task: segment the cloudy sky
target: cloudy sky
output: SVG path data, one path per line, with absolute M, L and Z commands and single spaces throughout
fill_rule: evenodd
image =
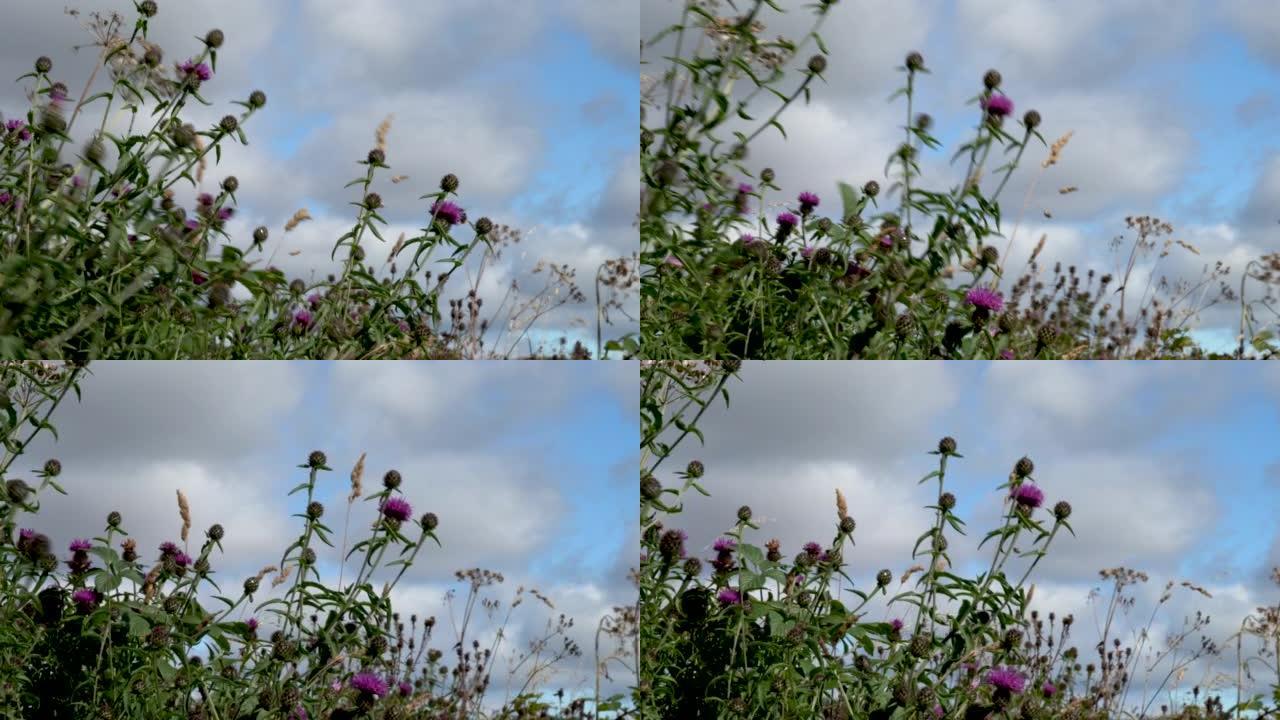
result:
M 1147 618 L 1167 581 L 1190 580 L 1213 594 L 1210 600 L 1179 587 L 1153 627 L 1157 639 L 1199 608 L 1211 615 L 1210 635 L 1230 650 L 1222 665 L 1189 672 L 1184 690 L 1234 661 L 1234 642 L 1223 642 L 1248 612 L 1280 601 L 1280 590 L 1270 579 L 1271 568 L 1280 566 L 1280 536 L 1273 518 L 1280 496 L 1280 455 L 1273 440 L 1280 431 L 1280 372 L 1266 364 L 1150 363 L 746 363 L 739 381 L 729 382 L 730 410 L 719 403 L 704 416 L 705 448 L 689 440 L 663 474 L 696 458 L 705 462 L 708 498 L 690 494 L 686 513 L 667 524 L 687 529 L 689 554 L 710 558 L 712 541 L 733 526 L 737 507 L 749 504 L 763 527 L 748 540 L 758 545 L 777 536 L 788 558 L 807 540 L 829 543 L 836 524 L 834 489 L 842 490 L 857 524 L 854 549 L 845 552 L 854 579 L 867 588 L 881 566 L 900 574 L 912 565 L 911 546 L 930 523 L 937 485 L 916 482 L 938 466 L 932 452 L 941 436 L 952 435 L 964 457 L 948 464 L 947 485 L 958 498 L 957 513 L 968 524 L 968 538 L 950 537 L 955 566 L 973 574 L 986 571 L 990 548 L 977 551 L 978 541 L 998 521 L 1002 498 L 996 489 L 1022 455 L 1032 459 L 1048 505 L 1064 499 L 1073 504 L 1075 537 L 1060 537 L 1032 576 L 1037 608 L 1076 615 L 1075 643 L 1085 652 L 1096 640 L 1095 616 L 1106 610 L 1088 601 L 1103 568 L 1124 566 L 1148 572 L 1152 580 L 1138 590 L 1138 605 L 1123 623 L 1124 637 Z
M 522 363 L 518 364 L 305 363 L 105 362 L 93 364 L 79 403 L 69 398 L 53 417 L 61 439 L 45 438 L 10 468 L 18 478 L 57 456 L 69 496 L 48 496 L 34 525 L 62 548 L 73 538 L 101 534 L 107 511 L 119 510 L 147 562 L 160 542 L 179 539 L 178 489 L 191 500 L 194 548 L 212 523 L 225 525 L 225 558 L 214 557 L 215 578 L 229 591 L 265 565 L 277 563 L 285 547 L 297 537 L 305 496 L 285 497 L 289 489 L 307 478 L 300 465 L 315 448 L 326 453 L 334 472 L 321 475 L 317 497 L 327 508 L 325 519 L 340 544 L 351 470 L 362 452 L 366 454 L 365 488 L 377 487 L 386 469 L 399 469 L 416 517 L 427 510 L 438 514 L 441 549 L 429 544 L 392 596 L 400 613 L 438 616 L 444 630 L 436 645 L 447 653 L 454 640 L 443 593 L 461 586 L 453 581 L 454 570 L 478 567 L 503 572 L 507 581 L 489 596 L 509 603 L 517 586 L 536 587 L 554 602 L 555 611 L 531 600 L 516 610 L 494 682 L 504 683 L 508 658 L 561 611 L 576 620 L 572 635 L 586 653 L 545 685 L 579 691 L 594 684 L 592 648 L 597 621 L 614 606 L 634 603 L 635 591 L 628 579 L 639 537 L 634 517 L 637 417 L 634 364 Z M 351 514 L 352 541 L 366 535 L 373 506 L 356 503 Z M 339 550 L 321 551 L 321 568 L 336 585 Z M 616 664 L 612 691 L 621 691 L 629 680 Z
M 207 191 L 230 173 L 240 179 L 239 212 L 228 231 L 244 247 L 257 224 L 272 228 L 275 263 L 293 276 L 321 278 L 334 268 L 328 258 L 335 239 L 351 227 L 357 190 L 342 187 L 364 170 L 356 164 L 374 145 L 376 127 L 394 113 L 387 148 L 388 165 L 373 189 L 385 198 L 388 245 L 371 238 L 365 245 L 369 260 L 380 266 L 401 230 L 413 235 L 425 225 L 428 203 L 418 197 L 437 190 L 440 178 L 451 171 L 461 179 L 459 202 L 473 221 L 483 215 L 523 231 L 526 237 L 483 274 L 481 289 L 493 309 L 514 279 L 527 297 L 544 287 L 547 273 L 531 273 L 540 258 L 572 266 L 581 287 L 590 287 L 599 263 L 608 258 L 631 255 L 638 247 L 633 223 L 638 194 L 636 73 L 638 8 L 577 0 L 518 3 L 489 0 L 462 2 L 395 0 L 161 1 L 149 36 L 164 48 L 167 65 L 199 53 L 204 32 L 217 26 L 226 34 L 215 77 L 201 87 L 212 106 L 192 108 L 189 119 L 202 129 L 213 124 L 256 88 L 266 92 L 269 104 L 246 125 L 250 146 L 231 148 L 205 178 Z M 29 71 L 37 55 L 54 59 L 53 79 L 65 81 L 77 98 L 97 60 L 93 48 L 71 51 L 93 39 L 64 9 L 118 11 L 134 18 L 129 0 L 87 0 L 71 3 L 0 0 L 6 28 L 0 54 L 0 77 L 13 79 Z M 545 320 L 537 339 L 585 336 L 571 324 L 576 316 L 594 318 L 594 309 L 583 306 Z M 26 83 L 0 83 L 0 112 L 6 117 L 26 115 Z M 303 206 L 316 218 L 287 236 L 281 231 L 286 218 Z M 189 208 L 195 190 L 178 195 Z M 408 175 L 406 182 L 391 184 L 392 175 Z M 622 317 L 618 332 L 635 328 Z M 103 72 L 97 90 L 110 86 Z
M 1247 259 L 1280 249 L 1280 18 L 1272 3 L 1253 0 L 1089 0 L 1067 4 L 1044 0 L 906 0 L 890 3 L 844 0 L 834 7 L 821 32 L 831 52 L 825 83 L 816 83 L 811 104 L 790 108 L 780 117 L 790 139 L 768 131 L 753 145 L 749 164 L 756 169 L 772 165 L 788 197 L 807 189 L 822 196 L 821 210 L 840 216 L 835 182 L 882 181 L 886 158 L 903 139 L 904 102 L 885 102 L 904 77 L 894 70 L 909 51 L 920 50 L 932 72 L 918 82 L 915 110 L 931 113 L 942 148 L 921 155 L 928 189 L 954 188 L 966 168 L 947 164 L 959 145 L 972 137 L 976 110 L 964 103 L 982 89 L 981 79 L 987 68 L 998 68 L 1018 117 L 1033 107 L 1044 116 L 1042 131 L 1049 143 L 1069 131 L 1075 131 L 1058 165 L 1044 172 L 1022 215 L 1024 197 L 1048 150 L 1035 144 L 1001 197 L 1008 235 L 1021 215 L 1008 270 L 1016 277 L 1042 234 L 1049 236 L 1041 259 L 1114 273 L 1134 236 L 1124 225 L 1125 216 L 1155 215 L 1174 224 L 1174 236 L 1199 248 L 1200 256 L 1179 250 L 1160 261 L 1153 274 L 1197 280 L 1204 266 L 1223 259 L 1237 277 Z M 811 3 L 783 0 L 786 15 L 766 12 L 764 37 L 801 37 L 812 25 Z M 1208 311 L 1201 319 L 1201 339 L 1215 346 L 1230 342 L 1239 306 Z M 642 0 L 642 37 L 649 38 L 679 17 L 680 0 Z M 658 75 L 666 45 L 645 51 L 646 73 Z M 1145 286 L 1154 260 L 1139 264 L 1134 287 Z M 1123 256 L 1112 249 L 1111 239 L 1124 235 Z M 1059 195 L 1058 188 L 1078 186 L 1076 194 Z M 816 51 L 810 42 L 799 62 Z M 992 193 L 996 184 L 988 178 L 983 189 Z M 734 13 L 721 2 L 717 14 Z M 765 118 L 766 102 L 753 115 Z

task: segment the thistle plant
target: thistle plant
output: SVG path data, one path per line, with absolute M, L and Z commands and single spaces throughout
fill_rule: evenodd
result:
M 950 159 L 965 171 L 955 186 L 930 189 L 920 167 L 922 154 L 941 149 L 930 114 L 918 112 L 917 92 L 933 72 L 923 54 L 910 51 L 896 69 L 903 81 L 889 99 L 904 104 L 902 142 L 890 153 L 882 178 L 838 184 L 837 203 L 812 189 L 780 197 L 782 186 L 797 187 L 806 179 L 786 177 L 751 162 L 751 144 L 764 133 L 787 134 L 780 116 L 820 87 L 829 63 L 821 26 L 842 7 L 832 0 L 820 0 L 792 10 L 812 15 L 811 28 L 797 39 L 766 37 L 768 21 L 783 11 L 778 3 L 756 0 L 734 8 L 740 15 L 719 17 L 720 3 L 686 0 L 680 20 L 644 44 L 641 52 L 662 49 L 642 91 L 641 169 L 642 340 L 647 358 L 870 359 L 1021 359 L 1075 357 L 1182 357 L 1206 355 L 1189 337 L 1189 322 L 1217 303 L 1236 299 L 1223 280 L 1228 268 L 1208 266 L 1199 282 L 1163 281 L 1140 288 L 1112 285 L 1120 294 L 1113 308 L 1104 282 L 1087 288 L 1044 285 L 1035 254 L 1019 279 L 1006 265 L 1017 230 L 1000 203 L 1010 180 L 1036 144 L 1049 148 L 1040 173 L 1056 164 L 1072 133 L 1050 142 L 1040 133 L 1046 119 L 1034 108 L 1020 114 L 999 70 L 987 70 L 971 96 L 972 132 Z M 1126 278 L 1137 260 L 1158 249 L 1145 226 L 1123 265 Z M 1169 240 L 1161 252 L 1195 250 L 1185 243 Z
M 380 491 L 365 494 L 356 486 L 348 497 L 349 509 L 372 530 L 336 559 L 355 573 L 336 585 L 318 569 L 337 546 L 316 493 L 330 471 L 326 453 L 314 450 L 298 467 L 306 476 L 290 493 L 306 501 L 296 516 L 303 528 L 277 562 L 243 578 L 227 578 L 217 561 L 225 538 L 236 530 L 215 523 L 198 535 L 193 529 L 193 504 L 178 490 L 179 533 L 153 550 L 139 546 L 121 512 L 108 512 L 100 532 L 57 548 L 41 529 L 40 509 L 49 492 L 66 493 L 57 480 L 63 469 L 59 460 L 47 460 L 28 474 L 18 461 L 34 433 L 53 430 L 49 415 L 67 393 L 78 390 L 79 370 L 56 365 L 7 363 L 2 366 L 6 456 L 0 470 L 0 625 L 0 717 L 308 718 L 458 718 L 612 717 L 621 709 L 620 699 L 586 695 L 566 703 L 544 688 L 554 668 L 581 652 L 569 635 L 574 621 L 561 613 L 523 648 L 511 648 L 506 698 L 491 698 L 489 690 L 515 609 L 529 596 L 554 609 L 552 601 L 534 588 L 519 588 L 509 602 L 489 597 L 503 575 L 486 570 L 459 571 L 456 579 L 467 588 L 462 619 L 453 617 L 453 590 L 448 597 L 456 639 L 441 638 L 435 616 L 403 619 L 391 596 L 424 548 L 437 547 L 440 519 L 433 511 L 417 514 L 402 494 L 400 472 L 386 471 Z M 481 648 L 477 638 L 494 638 Z
M 1161 641 L 1151 627 L 1175 591 L 1210 595 L 1192 582 L 1169 582 L 1149 618 L 1129 635 L 1120 618 L 1135 606 L 1131 587 L 1147 579 L 1144 573 L 1117 567 L 1100 573 L 1113 592 L 1100 603 L 1104 619 L 1095 645 L 1076 646 L 1076 617 L 1034 608 L 1034 573 L 1051 549 L 1074 536 L 1072 507 L 1068 500 L 1050 500 L 1030 457 L 1018 458 L 997 488 L 1003 510 L 998 523 L 975 544 L 984 561 L 969 574 L 951 560 L 971 531 L 955 510 L 962 501 L 948 477 L 964 451 L 953 437 L 942 438 L 930 452 L 936 466 L 917 482 L 933 519 L 917 538 L 909 556 L 867 573 L 851 571 L 849 562 L 857 557 L 858 523 L 849 506 L 858 504 L 837 489 L 829 533 L 793 549 L 760 535 L 756 509 L 746 506 L 724 512 L 724 528 L 706 556 L 695 555 L 679 517 L 691 492 L 708 496 L 707 481 L 716 471 L 696 459 L 677 469 L 664 465 L 686 439 L 704 439 L 698 423 L 705 410 L 727 395 L 737 363 L 655 361 L 642 363 L 640 670 L 635 696 L 642 717 L 735 718 L 1224 718 L 1235 712 L 1266 711 L 1265 697 L 1248 697 L 1243 675 L 1250 666 L 1274 672 L 1275 608 L 1262 608 L 1243 623 L 1238 637 L 1242 659 L 1235 705 L 1222 700 L 1231 684 L 1219 682 L 1213 692 L 1187 674 L 1222 652 L 1205 633 L 1209 618 L 1198 612 Z
M 515 356 L 532 325 L 558 306 L 586 301 L 569 271 L 549 274 L 546 289 L 527 298 L 512 289 L 494 314 L 483 311 L 476 292 L 481 274 L 521 232 L 463 207 L 464 180 L 450 172 L 424 194 L 420 230 L 387 237 L 387 208 L 377 188 L 384 179 L 400 183 L 406 176 L 389 177 L 395 159 L 385 146 L 389 120 L 378 128 L 375 145 L 357 161 L 358 175 L 348 183 L 355 215 L 351 229 L 335 240 L 330 257 L 340 270 L 321 280 L 290 279 L 274 264 L 286 235 L 312 216 L 302 208 L 278 230 L 259 225 L 247 237 L 231 238 L 227 225 L 237 212 L 241 181 L 234 176 L 212 177 L 223 154 L 245 144 L 259 114 L 270 110 L 265 92 L 245 92 L 212 126 L 199 127 L 183 118 L 194 107 L 211 105 L 204 95 L 218 80 L 219 54 L 234 50 L 235 38 L 211 28 L 192 47 L 167 50 L 149 40 L 148 29 L 161 4 L 148 0 L 134 2 L 135 17 L 94 13 L 88 23 L 100 61 L 78 97 L 57 74 L 57 63 L 43 55 L 19 81 L 27 87 L 31 106 L 0 118 L 0 358 L 97 358 L 442 358 Z M 193 208 L 182 207 L 174 190 L 188 185 L 198 193 Z M 374 263 L 366 254 L 372 242 L 390 248 L 386 262 Z M 611 298 L 605 297 L 595 313 L 601 326 L 610 323 Z M 598 330 L 596 346 L 579 354 L 603 357 L 608 349 Z M 515 331 L 505 343 L 489 334 L 491 326 Z M 622 353 L 628 338 L 609 340 Z M 455 297 L 461 277 L 470 285 Z

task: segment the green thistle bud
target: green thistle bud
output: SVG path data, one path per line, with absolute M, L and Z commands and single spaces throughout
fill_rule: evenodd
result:
M 932 120 L 931 116 L 925 113 L 920 113 L 916 119 L 916 129 L 922 132 L 926 131 L 932 126 Z
M 158 11 L 157 3 L 153 0 L 144 0 L 140 4 L 138 8 L 141 14 L 147 17 L 154 17 Z
M 53 133 L 61 133 L 65 131 L 66 127 L 66 121 L 61 109 L 55 105 L 46 105 L 41 112 L 41 126 L 46 132 Z
M 371 192 L 366 195 L 364 201 L 365 207 L 370 210 L 376 210 L 382 207 L 382 200 L 381 195 L 375 192 Z
M 1018 478 L 1025 478 L 1031 475 L 1034 470 L 1034 462 L 1029 458 L 1024 456 L 1016 462 L 1014 470 Z
M 651 146 L 655 139 L 654 133 L 647 129 L 642 129 L 640 137 L 641 148 L 646 149 Z
M 312 468 L 320 468 L 327 465 L 327 457 L 322 451 L 316 450 L 310 453 L 308 457 L 308 466 Z
M 22 480 L 17 479 L 6 481 L 5 485 L 6 493 L 10 501 L 17 504 L 22 504 L 33 489 Z
M 683 566 L 684 571 L 688 576 L 695 577 L 699 576 L 701 574 L 702 566 L 701 560 L 695 557 L 690 557 L 685 562 Z
M 318 520 L 324 515 L 324 507 L 322 503 L 318 501 L 313 501 L 308 504 L 306 512 L 307 517 L 312 520 Z
M 673 161 L 667 160 L 660 165 L 657 171 L 657 179 L 660 184 L 664 186 L 669 186 L 673 184 L 677 178 L 679 173 L 679 166 Z
M 764 183 L 772 183 L 776 176 L 775 171 L 771 168 L 766 167 L 761 171 L 760 180 Z
M 1072 507 L 1068 501 L 1060 501 L 1054 505 L 1053 511 L 1054 515 L 1057 520 L 1062 521 L 1070 517 L 1072 511 Z
M 847 516 L 840 519 L 839 528 L 840 532 L 846 535 L 849 535 L 853 533 L 856 527 L 856 521 L 851 517 Z
M 251 595 L 259 589 L 259 580 L 255 577 L 250 577 L 245 580 L 243 586 L 245 596 L 246 595 Z
M 944 492 L 939 498 L 939 506 L 944 510 L 949 510 L 955 507 L 956 501 L 955 495 L 949 492 Z
M 661 482 L 651 474 L 647 474 L 641 480 L 641 496 L 648 500 L 655 500 L 659 498 L 663 489 Z
M 932 643 L 930 637 L 922 634 L 916 634 L 909 643 L 909 651 L 911 655 L 917 658 L 924 658 L 928 656 L 930 652 Z
M 1045 346 L 1052 344 L 1057 336 L 1057 329 L 1051 325 L 1044 325 L 1037 332 L 1037 341 L 1040 345 Z
M 402 480 L 401 475 L 397 470 L 391 469 L 384 474 L 383 481 L 384 487 L 389 490 L 394 490 L 400 486 Z
M 985 87 L 989 90 L 993 90 L 999 87 L 1002 82 L 1002 76 L 996 69 L 990 69 L 984 74 L 983 81 Z
M 688 463 L 686 470 L 688 477 L 695 479 L 702 477 L 704 473 L 705 468 L 702 462 L 697 460 L 693 460 Z
M 487 235 L 493 228 L 493 222 L 487 217 L 480 217 L 475 224 L 475 230 L 478 235 Z
M 215 49 L 221 47 L 225 39 L 224 34 L 220 29 L 212 29 L 205 35 L 205 42 L 208 47 Z
M 382 165 L 385 161 L 385 152 L 379 148 L 375 148 L 370 150 L 367 156 L 367 163 L 373 165 Z
M 309 547 L 303 550 L 300 557 L 300 563 L 303 565 L 309 566 L 314 564 L 316 560 L 316 551 Z
M 107 525 L 112 528 L 119 528 L 122 522 L 122 516 L 120 512 L 116 511 L 111 511 L 107 516 Z
M 876 576 L 876 582 L 878 587 L 886 587 L 891 581 L 892 575 L 889 569 L 881 569 Z
M 84 153 L 87 161 L 96 164 L 100 164 L 105 154 L 105 147 L 100 136 L 95 135 L 86 145 Z
M 265 93 L 260 90 L 254 90 L 249 97 L 249 104 L 252 108 L 257 109 L 263 107 L 266 103 L 267 99 Z
M 821 55 L 814 55 L 809 59 L 807 67 L 810 72 L 814 74 L 820 74 L 825 71 L 827 64 L 827 60 L 825 56 Z
M 744 523 L 749 522 L 752 516 L 752 511 L 750 507 L 746 505 L 742 505 L 737 512 L 737 517 L 740 522 Z
M 259 245 L 261 245 L 269 238 L 269 230 L 264 226 L 259 226 L 254 230 L 253 235 L 254 242 Z
M 999 250 L 993 246 L 988 245 L 983 247 L 980 256 L 980 262 L 986 266 L 991 266 L 996 264 L 999 259 Z
M 221 187 L 228 193 L 233 193 L 237 191 L 239 187 L 238 179 L 234 176 L 228 176 L 223 181 Z
M 225 535 L 224 527 L 220 524 L 214 524 L 208 529 L 207 534 L 208 537 L 215 542 L 221 541 Z
M 864 194 L 868 197 L 873 198 L 877 196 L 880 190 L 880 184 L 873 180 L 868 182 L 864 185 L 863 190 Z
M 41 56 L 36 61 L 34 66 L 37 73 L 46 74 L 50 72 L 52 68 L 52 60 L 46 56 Z
M 428 531 L 433 531 L 438 525 L 438 518 L 435 513 L 428 512 L 423 515 L 420 522 L 424 529 Z
M 1024 116 L 1024 123 L 1028 130 L 1034 129 L 1041 124 L 1041 116 L 1039 112 L 1034 110 L 1029 110 Z
M 905 64 L 909 71 L 915 72 L 924 69 L 924 59 L 920 52 L 913 51 L 906 56 Z
M 236 117 L 232 115 L 226 115 L 220 121 L 219 126 L 222 130 L 228 133 L 236 131 L 238 127 L 238 121 Z
M 459 186 L 459 180 L 457 176 L 451 173 L 450 173 L 443 176 L 440 183 L 441 190 L 448 192 L 455 192 Z
M 951 455 L 957 452 L 957 444 L 955 439 L 949 436 L 948 436 L 941 439 L 938 444 L 938 453 L 945 455 Z

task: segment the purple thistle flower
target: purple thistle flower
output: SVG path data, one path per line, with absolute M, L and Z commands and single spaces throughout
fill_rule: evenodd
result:
M 207 277 L 202 273 L 198 271 L 192 271 L 191 275 L 193 283 L 198 286 L 202 285 L 207 281 Z
M 805 260 L 809 260 L 812 256 L 816 250 L 815 246 L 806 245 L 800 250 L 800 254 Z
M 247 627 L 250 632 L 256 632 L 259 626 L 259 623 L 256 618 L 252 617 L 246 621 Z
M 406 697 L 412 694 L 413 686 L 407 681 L 403 681 L 403 680 L 399 682 L 398 687 L 399 692 L 401 695 Z
M 350 681 L 350 686 L 363 694 L 372 695 L 378 697 L 385 695 L 388 689 L 386 684 L 382 679 L 371 673 L 364 672 L 354 675 Z
M 724 588 L 718 592 L 717 598 L 722 604 L 727 605 L 741 604 L 742 598 L 739 592 L 731 588 Z
M 35 531 L 32 529 L 27 529 L 25 528 L 20 530 L 19 535 L 20 541 L 29 541 L 33 539 L 35 535 Z
M 91 542 L 86 539 L 73 539 L 69 547 L 70 551 L 74 552 L 87 551 L 91 548 Z
M 733 539 L 727 538 L 718 538 L 713 544 L 713 549 L 717 552 L 732 552 L 736 547 L 736 543 Z
M 799 221 L 797 217 L 793 214 L 788 212 L 783 212 L 776 217 L 776 221 L 780 227 L 780 230 L 784 225 L 789 230 L 789 229 L 798 225 Z
M 317 308 L 320 304 L 322 300 L 322 295 L 318 292 L 314 292 L 307 297 L 307 301 L 313 309 Z
M 184 552 L 178 552 L 173 558 L 176 565 L 184 568 L 192 563 L 192 558 Z
M 7 131 L 11 132 L 21 130 L 25 125 L 25 121 L 18 119 L 11 119 L 7 121 L 5 126 Z
M 749 234 L 744 234 L 740 237 L 739 241 L 743 247 L 748 248 L 758 242 L 758 239 L 754 235 L 747 233 Z
M 308 720 L 308 714 L 304 707 L 299 703 L 295 708 L 292 714 L 292 720 Z
M 807 215 L 820 204 L 820 199 L 818 195 L 807 191 L 799 194 L 798 199 L 800 206 L 801 213 Z
M 892 233 L 886 233 L 880 236 L 879 241 L 881 246 L 886 249 L 891 249 L 894 245 L 894 237 Z
M 82 588 L 73 592 L 71 596 L 72 601 L 77 605 L 79 611 L 85 613 L 89 612 L 96 606 L 100 599 L 98 592 L 92 589 Z
M 406 333 L 410 333 L 411 329 L 409 323 L 402 319 L 397 321 L 397 326 L 402 332 Z
M 1012 349 L 1005 348 L 1007 349 L 1002 350 L 1000 354 L 1000 359 L 1005 360 L 1012 360 L 1016 358 L 1015 354 Z
M 172 556 L 177 554 L 181 551 L 176 544 L 170 541 L 166 541 L 159 546 L 162 557 L 167 556 Z
M 1017 671 L 1009 668 L 994 668 L 987 674 L 985 682 L 1000 690 L 1013 694 L 1021 693 L 1025 686 L 1025 677 Z
M 1056 686 L 1052 682 L 1046 681 L 1042 684 L 1041 690 L 1045 697 L 1051 697 L 1056 693 Z
M 73 177 L 72 182 L 73 187 L 78 188 L 82 188 L 85 182 L 81 176 L 77 175 Z
M 895 618 L 891 620 L 890 625 L 893 632 L 900 632 L 903 626 L 903 622 L 900 618 Z
M 314 320 L 312 314 L 304 308 L 296 311 L 293 317 L 293 325 L 301 328 L 305 330 L 309 329 L 312 325 Z
M 55 104 L 65 101 L 68 97 L 65 90 L 63 88 L 60 83 L 56 83 L 51 89 L 49 95 L 51 102 Z
M 192 60 L 188 60 L 178 66 L 178 69 L 185 75 L 189 77 L 193 76 L 197 77 L 200 81 L 207 81 L 211 79 L 213 75 L 211 68 L 203 62 L 196 64 Z
M 984 287 L 973 287 L 965 294 L 965 302 L 976 307 L 991 311 L 998 312 L 1002 309 L 1004 300 L 1001 295 L 997 292 Z
M 822 547 L 816 542 L 811 541 L 804 544 L 803 547 L 804 552 L 810 556 L 816 558 L 822 553 Z
M 5 206 L 9 204 L 12 200 L 12 195 L 6 191 L 7 192 L 0 192 L 0 206 Z
M 466 221 L 465 211 L 453 202 L 437 200 L 432 206 L 430 212 L 436 219 L 444 222 L 449 225 L 456 225 Z
M 214 199 L 212 195 L 208 193 L 202 193 L 198 195 L 197 200 L 198 204 L 205 207 L 210 207 L 214 204 Z
M 392 497 L 387 499 L 383 504 L 381 510 L 382 514 L 391 519 L 403 522 L 409 519 L 412 515 L 412 509 L 410 503 L 402 498 L 396 497 Z
M 754 188 L 752 185 L 745 183 L 740 183 L 737 188 L 737 192 L 741 194 L 750 194 L 754 192 Z
M 199 223 L 196 219 L 192 218 L 186 220 L 184 224 L 186 228 L 193 231 L 199 229 Z
M 683 268 L 684 264 L 681 260 L 673 255 L 668 255 L 663 262 L 666 265 L 676 268 Z
M 993 95 L 983 100 L 982 105 L 983 108 L 989 115 L 1001 117 L 1009 115 L 1013 112 L 1014 107 L 1013 103 L 1007 96 L 1001 95 Z
M 944 710 L 940 704 L 935 704 L 932 710 L 934 717 L 939 719 L 943 718 L 944 714 Z
M 217 215 L 218 219 L 224 221 L 229 220 L 234 214 L 234 209 L 229 207 L 219 208 Z
M 1034 509 L 1040 507 L 1044 500 L 1044 494 L 1042 490 L 1032 483 L 1028 482 L 1023 482 L 1011 491 L 1010 497 L 1020 506 L 1026 509 Z

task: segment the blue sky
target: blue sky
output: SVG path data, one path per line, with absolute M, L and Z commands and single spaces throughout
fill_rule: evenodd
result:
M 299 467 L 313 449 L 325 452 L 333 472 L 319 475 L 316 498 L 326 505 L 325 521 L 341 544 L 352 467 L 365 452 L 364 498 L 379 490 L 383 474 L 393 467 L 403 475 L 402 493 L 413 505 L 415 517 L 429 511 L 438 514 L 441 549 L 429 544 L 392 597 L 401 612 L 447 617 L 444 593 L 454 587 L 453 571 L 479 566 L 503 573 L 507 581 L 490 596 L 509 602 L 516 586 L 537 587 L 576 622 L 572 637 L 584 648 L 591 647 L 597 621 L 613 607 L 635 602 L 627 572 L 635 563 L 636 366 L 631 363 L 442 363 L 100 362 L 83 383 L 83 402 L 68 401 L 53 417 L 61 439 L 40 441 L 13 468 L 23 474 L 52 456 L 61 459 L 67 496 L 45 498 L 40 516 L 25 521 L 63 546 L 73 538 L 96 535 L 108 510 L 119 510 L 145 561 L 161 541 L 178 539 L 177 489 L 191 498 L 194 544 L 214 521 L 226 527 L 225 556 L 213 558 L 216 577 L 227 588 L 276 561 L 302 525 L 287 516 L 306 507 L 303 493 L 286 499 L 287 490 L 306 480 L 307 470 Z M 552 611 L 534 602 L 516 613 L 508 643 L 518 648 L 542 629 Z M 591 660 L 569 662 L 553 681 L 572 693 L 593 683 Z M 351 543 L 365 536 L 374 507 L 362 500 L 351 506 Z M 329 580 L 337 581 L 339 550 L 321 551 L 318 565 Z M 622 676 L 609 692 L 626 684 Z
M 1272 440 L 1280 431 L 1280 371 L 1269 363 L 1151 362 L 913 362 L 845 363 L 751 362 L 729 386 L 730 409 L 717 402 L 701 423 L 707 445 L 690 442 L 661 470 L 663 483 L 675 483 L 668 474 L 694 458 L 705 462 L 708 497 L 686 497 L 686 512 L 665 524 L 688 530 L 690 553 L 708 557 L 713 540 L 733 526 L 735 509 L 747 503 L 762 526 L 747 539 L 757 545 L 776 536 L 786 557 L 808 540 L 827 542 L 835 522 L 834 489 L 842 490 L 857 524 L 854 549 L 845 553 L 852 578 L 864 588 L 882 566 L 900 576 L 912 563 L 911 546 L 929 524 L 937 485 L 916 481 L 938 467 L 931 454 L 941 436 L 954 436 L 963 458 L 949 461 L 946 487 L 958 497 L 957 513 L 967 524 L 967 537 L 949 537 L 954 567 L 966 572 L 986 571 L 991 549 L 976 546 L 999 519 L 1002 497 L 998 489 L 1019 457 L 1030 457 L 1048 505 L 1067 499 L 1076 536 L 1061 535 L 1034 573 L 1036 608 L 1081 617 L 1073 639 L 1083 649 L 1095 642 L 1089 593 L 1102 585 L 1097 571 L 1119 565 L 1145 571 L 1151 580 L 1135 589 L 1135 609 L 1122 619 L 1123 639 L 1145 624 L 1168 580 L 1175 583 L 1174 596 L 1157 614 L 1152 637 L 1160 639 L 1198 609 L 1214 618 L 1206 634 L 1231 652 L 1220 664 L 1201 664 L 1189 671 L 1183 691 L 1220 671 L 1234 672 L 1234 632 L 1245 615 L 1280 601 L 1270 570 L 1280 566 L 1280 539 L 1273 512 L 1280 499 L 1280 454 Z M 1183 579 L 1205 587 L 1214 597 L 1208 599 L 1177 586 Z

